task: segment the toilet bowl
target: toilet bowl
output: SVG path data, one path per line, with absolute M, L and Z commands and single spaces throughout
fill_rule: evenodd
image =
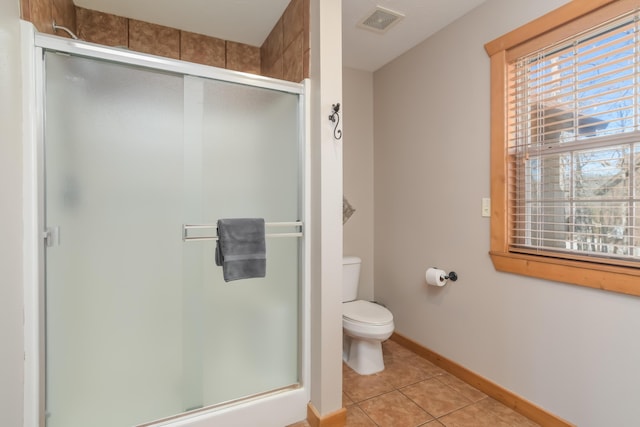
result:
M 393 316 L 389 310 L 375 303 L 360 300 L 343 303 L 343 360 L 356 372 L 363 375 L 373 374 L 384 370 L 384 365 L 381 343 L 390 337 L 394 330 Z
M 387 308 L 373 302 L 355 299 L 359 277 L 361 259 L 354 257 L 344 257 L 343 262 L 343 359 L 348 366 L 361 375 L 373 374 L 384 370 L 384 364 L 382 352 L 382 342 L 390 337 L 394 330 L 393 315 Z

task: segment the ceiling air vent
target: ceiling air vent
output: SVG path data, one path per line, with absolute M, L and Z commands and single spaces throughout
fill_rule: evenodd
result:
M 365 18 L 360 22 L 358 26 L 379 33 L 383 33 L 402 19 L 405 15 L 378 6 Z

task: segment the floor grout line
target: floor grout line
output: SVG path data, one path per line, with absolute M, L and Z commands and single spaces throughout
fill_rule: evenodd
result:
M 357 405 L 361 412 L 377 427 L 380 427 L 379 424 L 376 423 L 363 408 L 358 405 Z

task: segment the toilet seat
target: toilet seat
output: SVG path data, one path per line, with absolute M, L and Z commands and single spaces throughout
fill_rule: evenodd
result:
M 388 309 L 378 304 L 362 300 L 358 300 L 354 301 L 343 303 L 343 318 L 351 323 L 360 323 L 365 325 L 380 326 L 388 325 L 393 322 L 393 315 Z

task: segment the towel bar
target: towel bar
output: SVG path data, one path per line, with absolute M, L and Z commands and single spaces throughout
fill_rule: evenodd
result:
M 216 240 L 218 239 L 217 235 L 213 236 L 188 236 L 189 230 L 206 229 L 213 229 L 217 230 L 217 225 L 213 224 L 182 224 L 182 240 L 185 241 L 212 240 Z M 304 223 L 300 221 L 294 222 L 269 222 L 265 223 L 265 227 L 300 227 L 301 231 Z M 303 231 L 298 232 L 280 233 L 266 233 L 264 237 L 299 237 L 303 236 Z

